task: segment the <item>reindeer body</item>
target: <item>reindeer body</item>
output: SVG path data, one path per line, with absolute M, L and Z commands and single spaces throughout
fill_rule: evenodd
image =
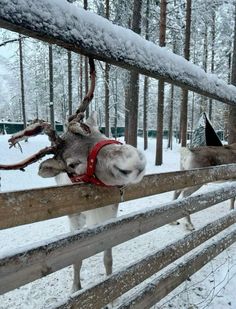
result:
M 39 167 L 39 175 L 42 177 L 55 177 L 58 185 L 68 184 L 72 182 L 69 175 L 80 175 L 85 173 L 87 168 L 89 152 L 97 143 L 107 139 L 99 130 L 97 126 L 97 117 L 96 113 L 92 113 L 85 123 L 69 122 L 68 131 L 60 137 L 60 141 L 57 152 L 54 157 L 46 160 L 41 163 Z M 96 158 L 96 164 L 95 175 L 104 185 L 113 186 L 122 186 L 138 182 L 144 177 L 146 161 L 144 155 L 137 149 L 129 145 L 109 144 L 102 148 L 99 152 Z M 108 206 L 103 208 L 86 211 L 80 214 L 69 215 L 69 219 L 71 231 L 77 230 L 85 226 L 89 227 L 93 225 L 98 224 L 104 221 L 117 216 L 118 204 Z M 79 260 L 74 262 L 74 279 L 73 290 L 81 289 L 80 276 L 80 268 L 83 261 Z M 104 252 L 104 262 L 107 274 L 111 274 L 112 270 L 112 249 L 109 249 Z
M 236 163 L 236 143 L 231 145 L 217 146 L 203 146 L 196 148 L 181 148 L 181 170 L 185 170 L 193 168 L 198 168 L 212 166 L 225 164 Z
M 106 186 L 124 186 L 141 181 L 144 175 L 146 162 L 144 155 L 138 150 L 130 145 L 122 144 L 118 142 L 110 140 L 99 131 L 97 124 L 97 116 L 95 112 L 84 122 L 84 112 L 92 99 L 95 86 L 95 68 L 93 59 L 89 58 L 91 82 L 89 90 L 77 110 L 75 114 L 71 115 L 68 120 L 66 131 L 62 136 L 58 136 L 56 132 L 49 123 L 42 120 L 33 123 L 25 129 L 15 134 L 8 140 L 12 147 L 20 141 L 44 132 L 48 136 L 52 146 L 46 147 L 30 157 L 18 163 L 9 165 L 0 164 L 0 169 L 6 170 L 23 169 L 28 165 L 37 161 L 46 155 L 53 154 L 53 158 L 47 159 L 40 164 L 38 174 L 42 177 L 56 177 L 56 182 L 61 185 L 71 183 L 76 180 L 83 181 Z M 72 231 L 79 229 L 85 226 L 91 226 L 117 216 L 118 205 L 111 205 L 103 208 L 87 211 L 69 216 L 70 226 Z M 80 270 L 82 262 L 79 258 L 74 263 L 74 279 L 73 290 L 81 289 L 80 276 Z M 104 252 L 104 262 L 107 274 L 112 273 L 112 249 L 110 248 Z M 95 149 L 96 157 L 91 158 L 91 154 Z
M 220 146 L 203 146 L 195 148 L 181 148 L 181 157 L 180 170 L 186 170 L 196 168 L 200 168 L 219 165 L 226 164 L 236 163 L 236 142 L 235 144 Z M 183 190 L 179 190 L 175 191 L 174 195 L 174 199 L 177 199 L 182 192 L 183 197 L 188 197 L 199 189 L 201 185 L 192 187 Z M 194 230 L 194 227 L 191 221 L 190 216 L 187 216 L 186 219 L 187 220 L 186 227 L 189 230 Z M 231 199 L 231 203 L 230 208 L 233 209 L 234 205 L 234 199 Z

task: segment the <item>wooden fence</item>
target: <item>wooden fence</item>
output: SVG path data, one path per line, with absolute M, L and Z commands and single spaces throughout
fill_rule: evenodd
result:
M 161 207 L 154 207 L 146 211 L 137 212 L 111 220 L 101 226 L 64 235 L 46 241 L 8 256 L 0 256 L 0 292 L 3 293 L 40 278 L 72 264 L 75 260 L 84 259 L 104 250 L 160 227 L 182 217 L 202 210 L 228 199 L 236 196 L 236 183 L 218 189 L 209 193 L 174 201 Z M 115 188 L 107 190 L 89 185 L 73 185 L 5 193 L 0 193 L 0 227 L 4 228 L 47 219 L 100 207 L 120 201 L 119 190 Z M 161 250 L 156 252 L 110 276 L 105 280 L 87 290 L 76 293 L 67 301 L 58 308 L 100 308 L 118 297 L 205 241 L 236 222 L 236 211 L 232 211 L 226 216 L 209 224 Z M 125 199 L 129 200 L 185 187 L 191 185 L 203 184 L 215 180 L 232 178 L 236 171 L 236 164 L 178 172 L 172 172 L 146 176 L 142 182 L 130 187 L 125 190 Z M 185 264 L 173 269 L 173 274 L 168 272 L 165 277 L 161 277 L 153 285 L 165 287 L 165 293 L 155 292 L 149 282 L 143 293 L 142 298 L 140 292 L 135 302 L 139 307 L 134 308 L 146 308 L 163 297 L 173 288 L 185 280 L 192 273 L 185 270 L 197 270 L 209 261 L 209 256 L 213 257 L 232 244 L 235 240 L 236 232 L 231 232 L 228 236 L 217 241 L 216 244 L 203 249 L 202 253 L 189 259 Z M 180 276 L 175 275 L 184 267 L 185 272 Z M 173 283 L 170 279 L 177 278 Z M 97 203 L 93 202 L 95 195 Z M 149 304 L 143 307 L 143 302 Z
M 111 220 L 99 226 L 74 233 L 69 233 L 48 241 L 39 243 L 5 256 L 0 253 L 0 292 L 4 293 L 70 265 L 76 260 L 86 258 L 111 247 L 153 230 L 185 216 L 202 210 L 236 196 L 236 184 L 231 184 L 205 194 L 201 194 L 172 202 L 163 206 L 150 208 L 146 211 L 137 212 Z M 67 308 L 94 309 L 103 307 L 167 266 L 225 229 L 226 233 L 197 253 L 190 256 L 183 263 L 178 263 L 144 286 L 138 294 L 133 294 L 118 308 L 148 308 L 164 297 L 172 290 L 207 263 L 211 259 L 235 242 L 236 238 L 236 230 L 227 232 L 227 228 L 236 222 L 236 211 L 234 210 L 227 215 L 209 224 L 162 249 L 146 256 L 142 259 L 114 273 L 99 283 L 86 289 L 75 293 L 63 303 L 57 304 L 55 308 Z M 52 13 L 56 2 L 31 0 L 26 6 L 26 0 L 14 0 L 14 6 L 10 1 L 0 0 L 0 26 L 52 43 L 57 44 L 71 50 L 130 69 L 133 69 L 155 78 L 161 78 L 168 82 L 197 92 L 232 105 L 236 105 L 236 91 L 234 87 L 225 85 L 217 79 L 215 87 L 205 88 L 194 74 L 192 66 L 184 63 L 185 68 L 189 69 L 189 79 L 180 79 L 178 74 L 173 77 L 172 73 L 166 68 L 156 66 L 150 70 L 153 65 L 153 57 L 145 63 L 138 63 L 131 59 L 125 53 L 125 47 L 121 57 L 116 54 L 116 50 L 109 46 L 109 51 L 101 49 L 108 43 L 103 41 L 97 47 L 96 40 L 96 35 L 92 35 L 94 30 L 101 26 L 95 17 L 93 23 L 86 23 L 88 39 L 75 35 L 68 35 L 74 29 L 79 31 L 84 24 L 71 10 L 71 4 L 66 3 L 61 7 L 57 6 L 56 15 L 64 14 L 63 10 L 68 6 L 68 18 L 67 31 L 57 23 L 56 18 L 48 18 L 48 13 Z M 120 193 L 118 188 L 103 188 L 79 184 L 73 185 L 4 193 L 0 193 L 0 228 L 7 228 L 76 213 L 120 202 Z M 235 177 L 236 169 L 236 164 L 178 172 L 172 172 L 146 176 L 142 182 L 125 189 L 125 197 L 126 201 L 196 185 L 221 180 L 228 180 Z M 212 79 L 209 74 L 203 73 L 205 84 Z M 84 12 L 86 20 L 91 21 L 90 12 Z M 111 33 L 115 35 L 115 27 L 110 23 Z M 141 48 L 148 50 L 147 41 Z

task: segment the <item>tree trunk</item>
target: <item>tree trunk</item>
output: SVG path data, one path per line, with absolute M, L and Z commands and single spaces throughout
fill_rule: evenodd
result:
M 208 27 L 207 23 L 205 23 L 204 40 L 204 44 L 203 61 L 203 69 L 204 69 L 206 73 L 208 68 L 207 68 L 208 50 Z M 201 98 L 200 111 L 200 115 L 205 112 L 207 112 L 207 104 L 208 98 L 206 96 L 202 96 Z
M 114 125 L 114 129 L 115 139 L 117 139 L 117 133 L 118 117 L 118 84 L 117 82 L 118 78 L 117 73 L 117 69 L 116 71 L 115 87 L 115 114 Z
M 167 148 L 170 148 L 172 151 L 173 141 L 173 118 L 174 100 L 174 88 L 175 90 L 173 83 L 171 86 L 170 104 L 169 118 L 168 133 L 168 143 Z M 175 33 L 174 35 L 173 42 L 174 40 L 173 47 L 173 53 L 176 53 L 177 47 L 177 39 Z M 176 5 L 175 1 L 174 4 Z
M 79 95 L 80 101 L 81 103 L 83 99 L 83 55 L 80 55 L 80 62 L 79 77 L 80 77 L 79 80 L 79 89 L 80 97 Z
M 180 133 L 181 145 L 182 147 L 186 147 L 187 141 L 187 134 L 188 106 L 188 90 L 184 89 L 183 88 L 182 95 L 181 109 L 180 122 Z M 187 4 L 186 9 L 186 19 L 185 36 L 184 55 L 185 59 L 189 60 L 190 58 L 190 46 L 191 26 L 191 0 L 186 0 Z
M 20 34 L 19 35 L 19 51 L 20 69 L 20 74 L 21 92 L 21 103 L 22 115 L 24 128 L 26 128 L 27 124 L 26 114 L 25 103 L 25 99 L 24 82 L 24 75 L 23 58 L 23 53 L 22 42 L 22 38 Z
M 147 118 L 148 102 L 148 81 L 149 81 L 147 76 L 145 76 L 144 81 L 144 91 L 143 108 L 143 129 L 144 145 L 144 149 L 145 151 L 148 147 L 148 122 Z
M 158 100 L 157 121 L 157 128 L 156 149 L 156 157 L 155 164 L 160 166 L 163 162 L 163 128 L 164 106 L 164 81 L 160 79 L 158 83 Z M 164 45 L 165 47 L 166 31 L 166 16 L 167 4 L 167 0 L 161 0 L 160 9 L 160 24 L 159 41 L 159 45 L 163 47 Z
M 67 52 L 68 60 L 68 104 L 69 116 L 71 116 L 73 112 L 72 109 L 72 69 L 71 56 L 71 52 L 69 51 Z
M 129 83 L 130 87 L 128 93 L 128 114 L 129 112 L 128 121 L 128 137 L 127 142 L 135 147 L 137 147 L 137 133 L 138 115 L 138 111 L 139 89 L 139 75 L 137 72 L 131 71 L 130 75 L 130 79 Z M 141 14 L 142 0 L 134 0 L 133 12 L 132 23 L 132 30 L 140 35 L 141 31 Z
M 224 139 L 227 140 L 228 140 L 229 134 L 229 105 L 225 104 L 224 109 Z M 229 52 L 228 59 L 228 82 L 230 85 L 231 81 L 231 66 L 232 54 L 233 53 Z
M 149 81 L 147 76 L 145 76 L 144 81 L 144 90 L 143 109 L 143 129 L 144 145 L 144 149 L 145 151 L 148 147 L 148 105 L 148 93 Z M 150 7 L 150 2 L 151 1 L 147 0 L 146 5 L 146 11 L 145 30 L 146 34 L 145 35 L 145 39 L 148 40 L 149 40 L 149 19 L 150 11 L 149 13 Z
M 236 142 L 236 107 L 230 106 L 229 109 L 229 134 L 228 143 L 231 144 Z M 235 5 L 235 15 L 234 34 L 234 44 L 233 49 L 232 64 L 231 83 L 236 86 L 236 2 Z
M 54 93 L 53 76 L 53 56 L 52 45 L 49 45 L 49 99 L 50 101 L 49 105 L 50 109 L 50 122 L 53 128 L 54 128 Z
M 89 85 L 88 68 L 88 57 L 85 57 L 84 62 L 84 75 L 85 87 L 85 91 L 86 95 L 88 93 Z M 88 1 L 86 0 L 84 0 L 84 9 L 87 10 L 88 8 Z M 90 117 L 89 116 L 89 105 L 86 110 L 86 118 Z
M 191 118 L 191 133 L 190 142 L 190 146 L 192 146 L 193 137 L 193 133 L 194 119 L 194 112 L 195 98 L 195 94 L 193 91 L 192 96 L 192 103 Z
M 174 86 L 172 83 L 171 87 L 171 91 L 170 106 L 169 124 L 168 137 L 168 143 L 167 148 L 170 148 L 172 151 L 173 141 L 173 110 L 174 94 Z
M 211 46 L 211 73 L 214 74 L 215 68 L 214 66 L 215 62 L 215 13 L 213 10 L 212 17 L 212 21 L 211 38 L 212 39 Z M 209 101 L 209 119 L 212 120 L 212 115 L 213 111 L 212 110 L 213 101 L 211 98 Z
M 109 76 L 110 66 L 107 62 L 105 65 L 105 134 L 108 138 L 110 134 L 110 121 L 109 104 L 110 89 L 109 84 Z M 109 21 L 109 0 L 105 0 L 105 16 Z

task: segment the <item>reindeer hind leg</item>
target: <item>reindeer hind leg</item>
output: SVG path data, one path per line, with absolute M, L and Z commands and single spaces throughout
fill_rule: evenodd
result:
M 188 231 L 192 231 L 196 229 L 195 228 L 191 220 L 190 214 L 189 214 L 185 217 L 186 223 L 185 222 L 185 227 Z M 184 190 L 183 194 L 183 198 L 184 198 L 188 197 L 198 190 L 201 186 L 193 186 L 195 187 L 188 188 L 185 190 Z

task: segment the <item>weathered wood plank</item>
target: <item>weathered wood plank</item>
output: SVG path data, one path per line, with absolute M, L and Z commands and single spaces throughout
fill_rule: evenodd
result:
M 225 82 L 211 75 L 206 73 L 197 66 L 192 64 L 181 57 L 170 52 L 160 52 L 160 48 L 152 43 L 145 40 L 136 34 L 135 36 L 130 30 L 115 26 L 110 22 L 94 14 L 84 11 L 65 1 L 64 3 L 54 1 L 42 0 L 31 0 L 30 3 L 25 0 L 14 0 L 14 4 L 10 1 L 4 0 L 0 0 L 0 27 L 15 31 L 31 37 L 45 41 L 51 44 L 56 44 L 72 51 L 86 55 L 130 70 L 134 70 L 140 73 L 181 87 L 232 105 L 236 105 L 236 89 L 231 85 L 226 86 Z M 103 36 L 104 29 L 106 29 L 107 35 Z M 165 56 L 168 53 L 169 57 Z
M 0 193 L 0 228 L 7 228 L 24 224 L 55 218 L 57 217 L 80 212 L 120 202 L 120 192 L 118 188 L 103 188 L 91 185 L 81 185 L 77 184 L 64 186 L 52 187 L 22 191 Z M 171 172 L 145 176 L 142 182 L 138 184 L 130 186 L 126 188 L 124 197 L 126 201 L 183 188 L 215 181 L 234 178 L 236 174 L 236 164 L 228 164 L 215 167 L 185 171 Z
M 8 256 L 2 256 L 0 260 L 0 282 L 1 292 L 18 287 L 18 286 L 34 280 L 72 264 L 78 259 L 82 260 L 97 253 L 155 229 L 173 221 L 181 218 L 187 214 L 195 213 L 227 199 L 236 196 L 236 183 L 205 194 L 201 194 L 172 202 L 161 207 L 154 207 L 150 208 L 146 211 L 137 212 L 111 220 L 97 227 L 80 231 L 76 233 L 66 234 L 59 239 L 55 239 L 34 246 L 33 248 L 24 250 L 23 247 L 21 252 Z
M 169 245 L 163 249 L 149 255 L 126 268 L 125 268 L 120 271 L 113 274 L 99 284 L 95 285 L 84 291 L 80 291 L 72 295 L 69 300 L 62 304 L 58 304 L 55 308 L 66 309 L 72 308 L 89 309 L 100 309 L 143 281 L 159 271 L 182 256 L 188 252 L 214 236 L 236 222 L 236 210 L 228 215 L 205 226 L 200 229 Z
M 154 305 L 172 291 L 178 286 L 192 275 L 199 270 L 211 260 L 222 252 L 236 241 L 236 229 L 225 236 L 223 236 L 218 240 L 207 246 L 199 252 L 194 254 L 187 258 L 185 262 L 180 263 L 149 283 L 142 289 L 138 291 L 131 297 L 116 309 L 148 309 Z

